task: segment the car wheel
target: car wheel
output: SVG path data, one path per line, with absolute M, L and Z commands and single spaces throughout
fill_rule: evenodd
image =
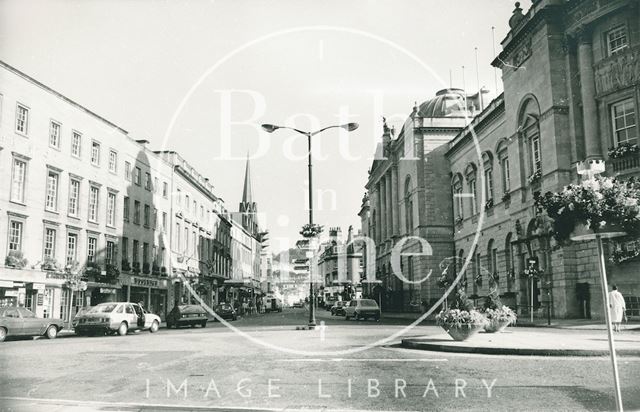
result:
M 49 339 L 54 339 L 57 337 L 58 331 L 57 327 L 54 325 L 50 325 L 47 329 L 45 333 L 45 336 Z
M 350 320 L 350 316 L 349 316 L 345 314 L 345 320 L 348 321 Z
M 379 316 L 375 316 L 374 320 L 377 322 L 380 322 L 380 316 L 378 315 Z
M 119 336 L 124 336 L 126 335 L 128 331 L 128 327 L 126 323 L 124 322 L 122 322 L 118 328 L 117 331 Z
M 6 338 L 7 334 L 7 330 L 5 328 L 1 327 L 0 328 L 0 342 L 3 342 Z
M 207 323 L 205 320 L 201 325 L 202 328 L 205 328 L 207 324 Z
M 154 333 L 158 331 L 159 327 L 159 326 L 158 322 L 154 320 L 149 330 L 150 330 L 151 333 Z

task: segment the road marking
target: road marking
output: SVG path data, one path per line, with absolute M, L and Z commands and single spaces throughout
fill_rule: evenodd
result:
M 280 361 L 289 362 L 446 362 L 449 360 L 445 358 L 387 358 L 383 359 L 369 358 L 354 358 L 350 359 L 342 358 L 330 358 L 326 359 L 320 358 L 297 358 L 293 359 L 283 359 Z

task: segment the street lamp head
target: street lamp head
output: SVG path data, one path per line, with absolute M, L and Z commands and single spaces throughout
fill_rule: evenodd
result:
M 345 125 L 342 125 L 341 127 L 350 132 L 356 130 L 359 126 L 359 124 L 357 123 L 349 123 Z
M 262 124 L 261 126 L 263 130 L 264 130 L 269 133 L 271 133 L 280 128 L 280 127 L 275 125 L 269 124 Z

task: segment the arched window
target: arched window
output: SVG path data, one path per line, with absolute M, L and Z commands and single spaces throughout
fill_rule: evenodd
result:
M 455 219 L 460 220 L 464 219 L 464 213 L 462 193 L 463 193 L 463 179 L 461 174 L 457 173 L 454 177 L 452 183 L 452 188 L 454 197 Z
M 405 216 L 406 232 L 411 233 L 414 227 L 413 222 L 413 206 L 411 192 L 412 189 L 411 184 L 411 177 L 407 176 L 405 183 L 404 201 L 405 203 Z
M 484 189 L 486 205 L 485 205 L 488 209 L 493 203 L 494 195 L 493 172 L 493 155 L 487 151 L 482 154 L 484 174 Z
M 498 160 L 500 167 L 501 187 L 503 196 L 510 193 L 510 178 L 509 161 L 507 141 L 508 140 L 504 139 L 498 144 L 496 152 Z
M 531 175 L 541 171 L 542 162 L 541 157 L 541 147 L 539 121 L 540 115 L 539 105 L 534 97 L 530 96 L 521 106 L 519 118 L 519 126 L 518 131 L 526 143 L 528 152 L 529 162 L 529 170 Z
M 471 216 L 475 215 L 478 211 L 477 202 L 477 170 L 474 164 L 470 164 L 466 169 L 465 173 L 468 187 L 468 192 L 471 198 Z

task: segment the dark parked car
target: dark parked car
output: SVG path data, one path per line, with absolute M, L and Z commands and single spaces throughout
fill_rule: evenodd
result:
M 45 336 L 50 339 L 56 338 L 57 334 L 64 327 L 62 319 L 52 318 L 39 318 L 30 310 L 23 307 L 2 307 L 0 310 L 0 342 L 4 341 L 7 336 Z
M 300 300 L 293 303 L 293 308 L 303 308 L 304 306 L 304 301 Z
M 166 317 L 167 328 L 186 326 L 196 327 L 196 325 L 200 325 L 205 328 L 208 320 L 207 311 L 199 305 L 180 305 L 174 307 Z
M 344 308 L 348 302 L 344 301 L 337 301 L 331 308 L 330 310 L 331 316 L 344 316 L 345 312 Z
M 216 307 L 215 311 L 217 315 L 226 320 L 236 320 L 237 318 L 237 314 L 234 308 L 228 303 L 221 303 Z

